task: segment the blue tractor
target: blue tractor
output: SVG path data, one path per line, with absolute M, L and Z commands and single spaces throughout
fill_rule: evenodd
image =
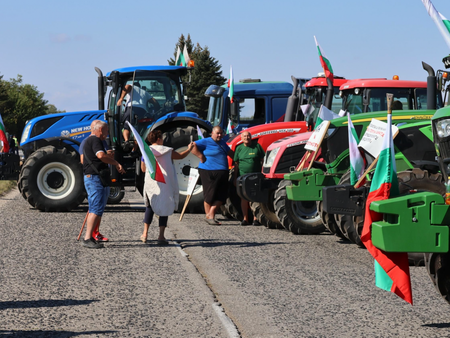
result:
M 20 143 L 24 156 L 22 164 L 18 155 L 3 154 L 0 160 L 0 179 L 17 179 L 20 192 L 30 205 L 42 211 L 68 211 L 78 206 L 86 197 L 83 181 L 83 175 L 78 152 L 80 143 L 90 134 L 90 123 L 96 119 L 106 121 L 109 126 L 109 147 L 114 150 L 116 159 L 123 165 L 127 172 L 122 176 L 112 167 L 112 185 L 109 203 L 118 203 L 123 198 L 125 186 L 135 186 L 142 194 L 144 176 L 140 169 L 139 159 L 131 155 L 129 144 L 125 143 L 122 135 L 124 106 L 116 104 L 125 85 L 138 86 L 148 92 L 156 101 L 146 102 L 138 107 L 132 107 L 131 123 L 144 139 L 150 131 L 157 129 L 163 132 L 164 144 L 178 150 L 183 150 L 191 140 L 198 140 L 197 125 L 205 136 L 209 136 L 212 129 L 211 123 L 202 119 L 195 113 L 186 111 L 182 77 L 188 74 L 189 68 L 177 66 L 143 66 L 117 69 L 104 76 L 100 69 L 96 68 L 98 75 L 98 111 L 71 112 L 41 116 L 28 121 L 23 131 Z M 184 205 L 190 167 L 197 167 L 199 160 L 192 154 L 184 159 L 175 162 L 180 189 L 180 206 Z M 201 191 L 192 196 L 190 204 L 191 209 L 201 209 L 203 205 L 203 197 Z M 106 96 L 108 96 L 108 106 L 104 106 Z

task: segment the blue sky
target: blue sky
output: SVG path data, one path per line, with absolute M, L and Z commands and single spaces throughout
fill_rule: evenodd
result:
M 222 65 L 223 75 L 228 78 L 231 64 L 235 79 L 250 78 L 291 82 L 291 75 L 298 77 L 313 77 L 321 70 L 313 36 L 316 36 L 325 54 L 331 62 L 335 74 L 349 78 L 387 77 L 398 75 L 405 80 L 426 80 L 426 74 L 421 65 L 421 60 L 429 63 L 434 69 L 443 68 L 442 60 L 450 51 L 420 0 L 337 1 L 333 0 L 312 1 L 298 0 L 268 1 L 264 0 L 228 1 L 151 1 L 82 0 L 69 2 L 48 0 L 40 1 L 22 0 L 10 1 L 0 0 L 1 9 L 0 32 L 0 74 L 9 79 L 21 74 L 25 83 L 33 84 L 45 94 L 44 98 L 61 110 L 71 111 L 97 109 L 97 75 L 93 67 L 99 67 L 104 73 L 120 67 L 147 65 L 166 65 L 181 34 L 190 34 L 194 43 L 209 47 L 211 54 Z M 450 2 L 446 0 L 433 0 L 436 9 L 450 19 Z

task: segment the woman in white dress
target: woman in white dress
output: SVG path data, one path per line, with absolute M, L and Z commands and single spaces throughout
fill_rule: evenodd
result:
M 172 214 L 178 206 L 179 198 L 179 190 L 178 183 L 174 166 L 173 159 L 183 159 L 188 155 L 193 147 L 193 143 L 189 144 L 187 149 L 181 153 L 175 152 L 172 147 L 163 146 L 162 132 L 159 130 L 154 130 L 149 133 L 147 140 L 151 143 L 150 148 L 156 159 L 160 167 L 164 177 L 165 183 L 158 182 L 152 179 L 146 168 L 143 159 L 141 162 L 141 169 L 145 173 L 144 198 L 146 209 L 144 219 L 144 228 L 143 233 L 140 238 L 142 242 L 147 243 L 148 230 L 153 218 L 154 213 L 159 216 L 159 236 L 157 241 L 158 245 L 167 245 L 168 241 L 164 238 L 164 233 L 167 226 L 168 216 Z

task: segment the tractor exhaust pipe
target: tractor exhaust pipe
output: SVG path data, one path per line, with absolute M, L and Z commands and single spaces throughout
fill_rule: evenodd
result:
M 298 93 L 298 86 L 299 80 L 293 76 L 291 76 L 291 78 L 293 82 L 294 87 L 291 95 L 288 99 L 285 114 L 284 122 L 289 122 L 294 120 L 294 116 L 296 115 L 296 110 L 298 107 L 299 98 Z
M 95 67 L 95 70 L 98 74 L 98 104 L 99 110 L 104 110 L 104 86 L 104 80 L 102 72 L 99 68 Z
M 432 110 L 436 110 L 437 108 L 437 87 L 436 78 L 434 70 L 431 66 L 424 62 L 422 62 L 423 69 L 427 71 L 428 72 L 427 83 L 427 109 Z
M 331 110 L 332 106 L 332 102 L 334 94 L 334 90 L 332 81 L 327 77 L 326 79 L 328 84 L 326 96 L 325 107 L 326 107 Z

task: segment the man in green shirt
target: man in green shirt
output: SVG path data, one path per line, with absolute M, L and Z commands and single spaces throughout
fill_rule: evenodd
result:
M 237 177 L 247 174 L 257 172 L 261 172 L 262 164 L 265 154 L 260 144 L 256 142 L 252 142 L 251 134 L 247 131 L 243 131 L 241 135 L 242 143 L 236 148 L 234 156 L 235 167 L 234 171 L 235 177 L 235 183 Z M 248 213 L 249 207 L 249 201 L 241 198 L 241 206 L 244 220 L 241 223 L 241 225 L 249 225 Z M 256 225 L 260 225 L 258 221 L 254 217 L 253 224 Z

